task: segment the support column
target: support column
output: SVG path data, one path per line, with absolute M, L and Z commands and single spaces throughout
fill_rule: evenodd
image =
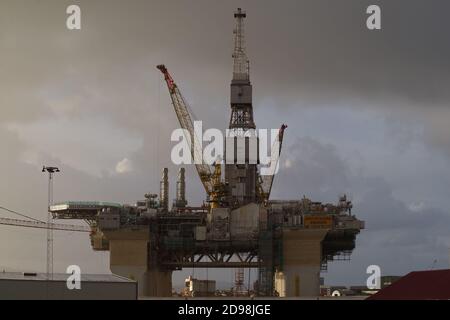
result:
M 109 240 L 110 260 L 110 268 L 112 273 L 134 280 L 138 282 L 138 296 L 164 297 L 170 297 L 172 294 L 172 271 L 162 271 L 155 269 L 149 269 L 148 265 L 149 259 L 149 232 L 147 229 L 133 230 L 128 230 L 109 231 L 104 231 L 105 237 Z
M 168 270 L 161 271 L 156 269 L 154 270 L 149 270 L 147 273 L 147 281 L 148 285 L 147 287 L 146 296 L 157 297 L 172 297 L 172 271 Z
M 314 297 L 319 296 L 320 290 L 320 270 L 322 254 L 322 241 L 327 233 L 328 229 L 303 229 L 291 230 L 287 229 L 283 231 L 282 267 L 275 274 L 275 289 L 278 293 L 280 297 Z

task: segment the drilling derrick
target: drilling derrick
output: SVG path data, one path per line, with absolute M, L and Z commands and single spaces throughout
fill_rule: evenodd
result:
M 226 155 L 225 176 L 225 181 L 228 185 L 229 203 L 233 206 L 239 206 L 256 201 L 257 177 L 257 139 L 255 135 L 256 126 L 253 118 L 252 95 L 252 86 L 250 82 L 249 63 L 245 49 L 244 26 L 244 18 L 246 18 L 246 13 L 239 8 L 234 16 L 236 20 L 236 27 L 234 31 L 235 37 L 233 59 L 234 59 L 233 74 L 233 78 L 231 84 L 231 95 L 230 99 L 231 109 L 231 115 L 225 148 Z

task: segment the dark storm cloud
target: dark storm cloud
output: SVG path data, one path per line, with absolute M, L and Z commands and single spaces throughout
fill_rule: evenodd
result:
M 330 274 L 325 275 L 329 284 L 348 284 L 348 279 L 352 278 L 355 283 L 364 283 L 366 269 L 369 264 L 381 265 L 384 275 L 393 272 L 400 275 L 416 269 L 427 268 L 437 259 L 437 267 L 446 267 L 448 263 L 448 247 L 450 243 L 448 228 L 450 221 L 450 211 L 431 207 L 411 207 L 394 197 L 392 187 L 383 178 L 352 171 L 348 163 L 339 156 L 335 147 L 329 144 L 324 144 L 312 138 L 301 138 L 286 147 L 283 159 L 289 159 L 289 167 L 282 166 L 274 184 L 274 198 L 285 197 L 298 199 L 305 195 L 314 201 L 337 202 L 338 192 L 345 192 L 354 202 L 353 214 L 365 221 L 366 227 L 357 238 L 357 244 L 351 267 L 342 262 L 332 263 Z
M 281 157 L 281 168 L 275 179 L 274 188 L 272 196 L 277 199 L 282 198 L 287 199 L 298 198 L 304 195 L 318 199 L 335 202 L 338 198 L 338 192 L 344 193 L 350 189 L 349 173 L 350 174 L 348 166 L 342 161 L 334 146 L 329 144 L 323 144 L 310 137 L 305 137 L 298 139 L 291 144 L 286 146 Z
M 430 235 L 434 232 L 426 232 L 443 225 L 443 221 L 450 222 L 450 211 L 446 212 L 432 207 L 419 207 L 415 210 L 411 209 L 408 205 L 394 197 L 392 188 L 386 180 L 379 176 L 369 176 L 363 172 L 352 170 L 350 164 L 339 155 L 336 147 L 330 144 L 325 144 L 310 137 L 298 138 L 298 139 L 286 147 L 281 159 L 282 164 L 279 172 L 275 179 L 273 194 L 273 198 L 298 198 L 304 195 L 313 199 L 335 203 L 340 194 L 336 192 L 345 193 L 352 198 L 355 204 L 355 214 L 362 219 L 368 221 L 369 230 L 373 232 L 392 229 L 403 229 L 414 230 L 414 234 L 420 230 L 428 230 L 423 233 Z M 447 232 L 446 227 L 439 230 Z
M 296 103 L 311 96 L 319 103 L 324 99 L 354 95 L 381 101 L 398 96 L 407 100 L 406 105 L 440 105 L 449 98 L 446 88 L 450 82 L 450 71 L 447 14 L 450 10 L 449 1 L 355 1 L 277 1 L 245 1 L 245 8 L 248 12 L 247 27 L 247 44 L 252 67 L 252 77 L 257 85 L 258 94 L 257 99 L 286 97 L 287 101 L 281 100 L 279 107 Z M 124 4 L 120 1 L 79 1 L 83 11 L 83 30 L 78 33 L 67 32 L 61 23 L 65 17 L 58 14 L 71 1 L 48 1 L 38 6 L 12 5 L 2 10 L 2 35 L 6 53 L 13 53 L 12 65 L 16 61 L 36 70 L 33 74 L 44 82 L 56 74 L 62 76 L 58 67 L 74 68 L 89 75 L 95 69 L 101 81 L 108 76 L 110 86 L 120 87 L 120 74 L 124 69 L 139 65 L 143 73 L 155 73 L 154 64 L 157 58 L 166 63 L 179 75 L 192 70 L 188 86 L 202 89 L 205 106 L 220 89 L 211 86 L 225 80 L 229 83 L 230 71 L 233 21 L 229 18 L 239 1 L 212 4 L 208 1 L 134 1 Z M 382 8 L 382 31 L 369 31 L 365 26 L 367 5 L 377 3 Z M 8 72 L 10 81 L 16 79 L 23 83 L 20 73 Z M 306 98 L 297 93 L 306 93 Z
M 450 5 L 447 1 L 316 1 L 289 1 L 273 2 L 249 1 L 245 3 L 249 13 L 247 21 L 248 50 L 253 70 L 253 77 L 260 91 L 259 98 L 264 95 L 285 97 L 278 106 L 297 104 L 301 99 L 308 98 L 298 94 L 303 92 L 308 96 L 312 95 L 317 105 L 325 99 L 346 98 L 349 94 L 382 101 L 394 97 L 401 97 L 413 105 L 424 102 L 435 105 L 448 101 L 448 94 L 445 89 L 450 82 L 450 63 L 448 59 L 450 45 L 447 39 L 448 34 L 447 15 Z M 364 10 L 371 4 L 378 4 L 382 11 L 382 31 L 369 31 L 365 26 L 367 15 Z M 206 42 L 212 31 L 204 32 Z M 195 4 L 190 10 L 197 10 Z M 208 17 L 203 20 L 207 23 Z
M 420 118 L 424 127 L 424 138 L 427 143 L 450 152 L 450 131 L 443 119 L 449 118 L 450 48 L 447 14 L 450 10 L 450 3 L 444 0 L 422 1 L 407 0 L 391 1 L 322 0 L 294 1 L 232 1 L 212 3 L 208 1 L 129 1 L 126 5 L 121 1 L 81 1 L 83 23 L 81 32 L 70 32 L 65 29 L 65 8 L 71 1 L 48 1 L 39 4 L 20 1 L 2 2 L 0 35 L 2 50 L 0 84 L 5 93 L 1 96 L 2 108 L 0 121 L 24 121 L 46 116 L 56 111 L 48 103 L 48 95 L 62 95 L 66 98 L 77 96 L 76 107 L 69 111 L 83 118 L 97 112 L 129 130 L 145 130 L 152 127 L 151 119 L 140 116 L 148 111 L 155 111 L 157 92 L 155 85 L 160 77 L 154 65 L 166 62 L 194 108 L 211 127 L 223 127 L 229 112 L 227 88 L 231 77 L 232 30 L 233 26 L 232 13 L 237 6 L 242 6 L 249 12 L 246 26 L 247 44 L 255 90 L 255 107 L 266 101 L 279 111 L 288 106 L 297 109 L 327 105 L 377 109 L 394 119 Z M 365 11 L 369 4 L 379 4 L 382 10 L 382 31 L 369 31 L 365 26 L 367 15 Z

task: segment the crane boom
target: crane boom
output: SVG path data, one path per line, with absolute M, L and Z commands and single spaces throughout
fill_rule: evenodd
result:
M 201 137 L 196 136 L 192 119 L 188 109 L 188 105 L 167 69 L 164 65 L 158 65 L 157 68 L 163 73 L 170 95 L 174 109 L 180 124 L 181 128 L 187 130 L 190 136 L 185 138 L 191 143 L 191 156 L 195 163 L 196 169 L 207 194 L 210 195 L 213 190 L 212 172 L 211 167 L 207 164 L 203 163 L 202 159 L 203 149 L 202 151 Z M 195 161 L 199 159 L 202 161 Z
M 269 164 L 269 168 L 270 167 L 275 169 L 279 161 L 279 157 L 281 153 L 282 144 L 284 136 L 284 132 L 288 125 L 283 124 L 279 130 L 277 138 L 272 146 L 271 151 L 271 159 Z M 269 199 L 272 188 L 275 175 L 275 172 L 268 175 L 259 175 L 259 192 L 264 200 L 266 201 Z M 276 144 L 278 144 L 278 153 L 273 152 L 276 148 Z
M 48 229 L 66 231 L 87 232 L 91 232 L 91 227 L 87 226 L 82 226 L 62 224 L 49 224 L 45 222 L 41 221 L 35 221 L 23 220 L 7 218 L 0 218 L 0 225 L 4 225 L 20 227 L 24 227 L 44 229 Z

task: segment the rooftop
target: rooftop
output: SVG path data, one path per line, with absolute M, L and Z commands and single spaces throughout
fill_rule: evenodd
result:
M 53 211 L 62 210 L 72 209 L 89 208 L 94 208 L 94 209 L 106 207 L 122 208 L 124 206 L 123 205 L 116 203 L 109 202 L 91 201 L 66 201 L 68 202 L 63 202 L 54 204 L 49 208 Z
M 31 273 L 9 272 L 0 272 L 0 280 L 12 280 L 35 281 L 46 281 L 47 273 Z M 116 282 L 114 283 L 123 282 L 135 282 L 127 278 L 112 274 L 81 274 L 81 282 Z M 52 281 L 61 281 L 65 282 L 71 274 L 59 273 L 54 273 Z
M 446 270 L 417 271 L 412 272 L 401 278 L 389 286 L 381 290 L 377 293 L 367 299 L 374 300 L 450 300 L 450 269 Z

